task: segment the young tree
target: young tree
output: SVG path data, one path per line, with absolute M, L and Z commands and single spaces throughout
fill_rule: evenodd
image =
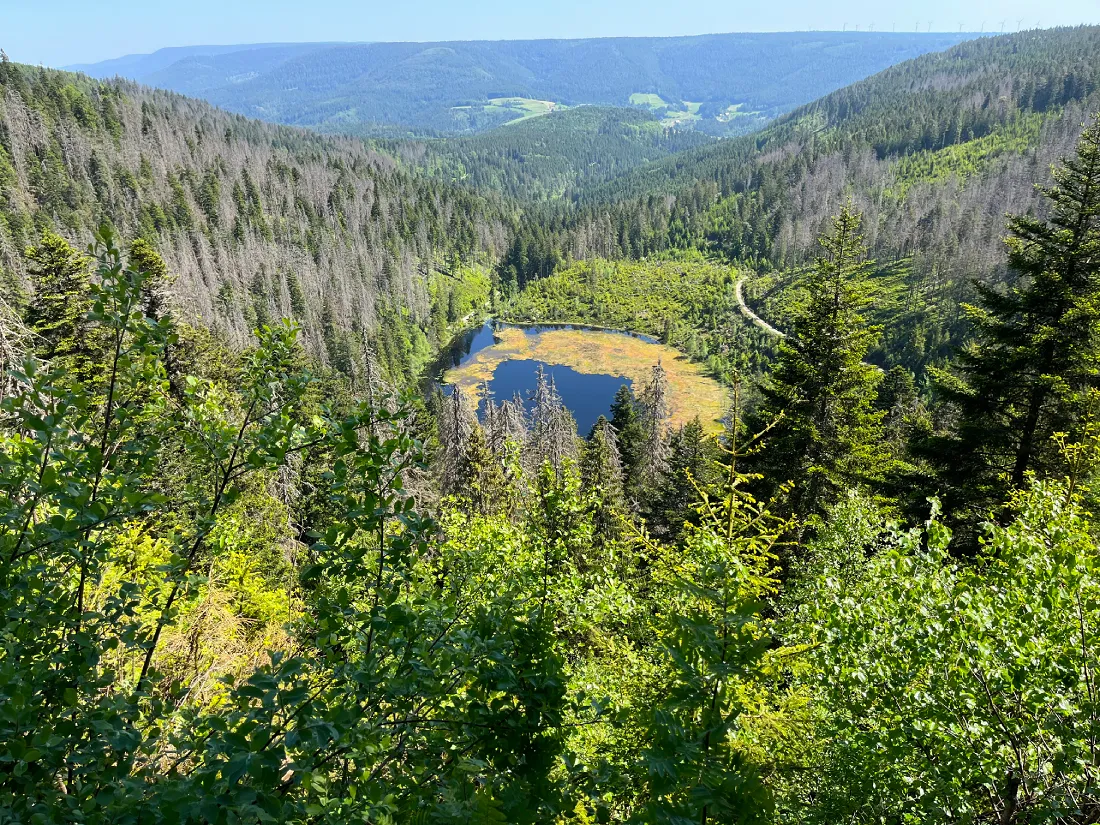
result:
M 935 372 L 939 397 L 957 408 L 958 420 L 953 433 L 927 444 L 939 466 L 948 511 L 988 508 L 1002 501 L 1007 487 L 1021 488 L 1029 471 L 1048 476 L 1062 464 L 1051 436 L 1058 431 L 1073 431 L 1089 388 L 1099 387 L 1097 344 L 1100 340 L 1100 117 L 1083 132 L 1075 154 L 1054 171 L 1055 185 L 1042 190 L 1051 210 L 1049 220 L 1021 214 L 1009 219 L 1008 262 L 1016 278 L 1006 291 L 978 284 L 979 303 L 966 308 L 974 329 L 974 343 L 959 352 L 953 373 Z
M 792 688 L 810 687 L 815 721 L 807 737 L 810 769 L 792 775 L 796 821 L 810 823 L 918 822 L 923 823 L 1076 823 L 1093 821 L 1100 806 L 1096 757 L 1100 740 L 1100 709 L 1096 689 L 1096 654 L 1100 624 L 1100 583 L 1095 562 L 1096 527 L 1083 501 L 1062 483 L 1037 480 L 1013 498 L 1014 522 L 990 527 L 979 565 L 953 558 L 948 548 L 952 537 L 934 512 L 926 527 L 903 532 L 891 527 L 876 540 L 887 552 L 859 556 L 859 565 L 846 571 L 830 564 L 807 593 L 791 643 L 806 651 Z M 847 544 L 865 551 L 868 537 L 851 529 Z
M 671 540 L 676 540 L 682 532 L 686 522 L 694 521 L 701 491 L 706 491 L 712 483 L 715 455 L 713 438 L 709 438 L 699 418 L 696 417 L 672 434 L 669 444 L 669 455 L 667 470 L 659 487 L 650 516 L 650 528 Z
M 483 515 L 496 515 L 508 508 L 512 488 L 501 462 L 490 448 L 482 427 L 476 425 L 471 428 L 460 464 L 455 473 L 455 493 L 471 512 Z
M 758 415 L 761 421 L 779 421 L 769 442 L 756 461 L 754 469 L 763 474 L 766 488 L 772 491 L 788 480 L 794 480 L 790 503 L 791 513 L 802 518 L 820 513 L 840 489 L 871 474 L 882 413 L 873 408 L 878 370 L 862 361 L 879 330 L 867 324 L 863 314 L 871 299 L 867 277 L 870 266 L 860 230 L 861 217 L 848 203 L 833 221 L 830 231 L 819 239 L 823 251 L 807 278 L 807 298 L 792 321 L 788 336 L 781 342 L 778 357 L 761 389 L 763 398 Z
M 717 496 L 704 496 L 698 506 L 698 524 L 687 527 L 682 549 L 652 548 L 657 604 L 661 605 L 659 646 L 667 673 L 667 687 L 653 710 L 644 757 L 649 776 L 649 798 L 640 821 L 648 823 L 747 823 L 767 821 L 768 798 L 754 766 L 736 742 L 748 686 L 759 675 L 764 654 L 772 640 L 760 613 L 763 599 L 777 588 L 775 546 L 789 526 L 746 490 L 752 478 L 742 470 L 743 458 L 755 449 L 764 433 L 741 440 L 735 427 L 723 448 L 725 476 Z
M 171 281 L 166 264 L 155 248 L 143 238 L 136 238 L 130 243 L 128 263 L 132 270 L 146 272 L 146 278 L 142 293 L 142 306 L 147 316 L 154 320 L 160 320 L 168 311 L 168 291 Z

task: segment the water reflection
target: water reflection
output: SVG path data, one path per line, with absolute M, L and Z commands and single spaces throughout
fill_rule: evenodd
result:
M 487 387 L 489 396 L 498 401 L 509 400 L 519 393 L 530 412 L 538 364 L 542 364 L 548 375 L 552 376 L 564 404 L 573 413 L 580 434 L 587 434 L 600 415 L 609 415 L 614 395 L 623 384 L 632 386 L 631 380 L 619 375 L 581 373 L 567 366 L 528 359 L 504 361 L 497 367 Z M 553 325 L 518 325 L 491 320 L 458 336 L 441 356 L 433 372 L 437 380 L 449 369 L 461 367 L 483 350 L 493 345 L 498 331 L 506 328 L 521 329 L 529 336 L 552 330 L 607 331 L 580 325 L 559 324 Z M 620 332 L 650 343 L 657 343 L 656 339 L 639 333 Z M 478 409 L 479 416 L 484 413 L 485 402 L 484 398 Z

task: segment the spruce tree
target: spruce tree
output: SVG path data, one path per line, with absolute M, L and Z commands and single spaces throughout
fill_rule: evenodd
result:
M 536 370 L 536 387 L 534 392 L 531 419 L 531 427 L 526 450 L 530 472 L 535 476 L 544 463 L 549 463 L 555 472 L 560 472 L 565 460 L 575 460 L 577 453 L 577 437 L 576 424 L 570 412 L 563 404 L 552 376 L 545 372 L 543 365 L 539 364 Z
M 463 470 L 470 437 L 472 430 L 479 427 L 475 413 L 470 408 L 465 395 L 459 386 L 454 386 L 446 400 L 439 420 L 440 464 L 439 477 L 444 495 L 461 493 L 462 480 L 466 475 Z
M 585 444 L 581 464 L 582 482 L 592 515 L 594 536 L 598 545 L 607 546 L 620 538 L 623 515 L 626 511 L 626 502 L 623 485 L 623 474 L 614 429 L 606 417 L 601 415 L 593 427 Z
M 639 471 L 642 484 L 647 491 L 652 492 L 668 468 L 668 454 L 670 404 L 667 374 L 659 360 L 652 368 L 650 380 L 643 389 L 639 402 L 639 420 L 642 436 Z
M 489 447 L 482 427 L 475 424 L 470 430 L 461 460 L 455 471 L 456 484 L 455 494 L 470 512 L 482 515 L 496 515 L 510 508 L 512 488 L 501 463 Z
M 152 245 L 143 238 L 137 238 L 132 241 L 129 250 L 128 262 L 131 270 L 146 272 L 146 278 L 142 290 L 142 306 L 146 316 L 154 320 L 159 320 L 168 313 L 168 290 L 171 280 L 167 267 L 162 257 Z
M 658 493 L 650 520 L 650 526 L 654 531 L 673 540 L 679 537 L 686 523 L 696 523 L 696 506 L 700 498 L 700 491 L 705 491 L 711 486 L 717 457 L 713 439 L 709 439 L 700 419 L 697 415 L 693 420 L 682 426 L 672 434 L 669 444 L 668 467 Z
M 638 491 L 640 484 L 640 472 L 643 443 L 643 433 L 638 410 L 638 403 L 630 386 L 624 383 L 617 392 L 612 403 L 610 424 L 615 434 L 624 481 L 624 489 L 628 497 L 633 499 Z
M 90 289 L 89 258 L 76 251 L 64 238 L 46 229 L 38 246 L 27 248 L 26 253 L 33 295 L 25 312 L 24 321 L 34 337 L 33 342 L 37 355 L 45 360 L 56 361 L 69 368 L 77 367 L 91 352 L 91 323 L 88 316 L 92 306 Z
M 863 314 L 872 299 L 867 275 L 871 266 L 860 231 L 861 217 L 848 203 L 833 220 L 830 230 L 819 240 L 822 251 L 806 280 L 807 295 L 779 348 L 779 355 L 761 388 L 760 425 L 778 420 L 766 447 L 755 460 L 753 469 L 763 474 L 765 487 L 773 492 L 786 481 L 794 481 L 789 506 L 792 514 L 804 518 L 821 512 L 840 489 L 867 477 L 873 468 L 882 413 L 873 408 L 878 370 L 862 361 L 879 331 L 868 324 Z
M 974 332 L 973 343 L 959 352 L 953 372 L 934 372 L 939 397 L 958 410 L 954 432 L 925 444 L 940 467 L 942 489 L 949 511 L 986 509 L 1002 501 L 1008 488 L 1021 488 L 1029 471 L 1045 476 L 1058 471 L 1061 459 L 1052 439 L 1055 432 L 1074 432 L 1090 388 L 1100 387 L 1100 281 L 1100 117 L 1083 132 L 1074 155 L 1053 171 L 1055 184 L 1041 190 L 1049 205 L 1049 219 L 1020 215 L 1009 218 L 1008 260 L 1014 279 L 1006 289 L 977 284 L 978 304 L 966 307 Z

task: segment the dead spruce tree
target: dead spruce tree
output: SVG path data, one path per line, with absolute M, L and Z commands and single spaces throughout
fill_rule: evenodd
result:
M 669 448 L 669 421 L 671 414 L 667 374 L 659 360 L 653 367 L 650 380 L 644 388 L 639 400 L 642 443 L 639 455 L 640 461 L 640 478 L 645 489 L 653 489 L 659 482 L 668 468 Z
M 525 455 L 528 470 L 533 478 L 544 464 L 548 463 L 559 473 L 566 460 L 577 460 L 577 438 L 575 421 L 562 402 L 552 376 L 548 376 L 541 363 L 536 369 L 536 386 L 533 398 L 532 423 L 526 446 Z
M 441 491 L 445 496 L 457 493 L 463 474 L 463 467 L 472 431 L 479 426 L 475 414 L 471 408 L 465 394 L 460 387 L 454 386 L 446 401 L 439 423 L 439 437 L 441 448 L 439 454 L 439 474 Z

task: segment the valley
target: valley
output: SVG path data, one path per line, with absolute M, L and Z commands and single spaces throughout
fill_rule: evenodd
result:
M 645 108 L 655 101 L 698 101 L 677 114 L 665 114 L 666 120 L 717 134 L 735 134 L 751 130 L 798 105 L 906 59 L 943 49 L 974 36 L 969 34 L 815 33 L 721 34 L 686 37 L 414 43 L 280 44 L 158 52 L 78 68 L 94 77 L 109 78 L 117 74 L 153 86 L 202 98 L 230 111 L 279 123 L 308 126 L 325 131 L 397 137 L 396 133 L 485 131 L 516 118 L 516 107 L 498 101 L 524 99 L 562 106 L 589 104 L 624 107 L 638 99 Z M 751 116 L 727 117 L 739 105 Z
M 358 35 L 351 6 L 328 28 L 320 1 L 306 18 L 272 4 L 246 9 L 256 45 L 180 46 L 62 71 L 0 59 L 0 823 L 222 823 L 510 825 L 1083 825 L 1100 821 L 1100 711 L 1095 660 L 1100 627 L 1100 25 L 1083 25 L 988 35 L 832 31 L 428 42 L 328 42 Z M 21 43 L 136 42 L 158 14 L 209 39 L 240 39 L 191 8 L 150 7 L 122 22 L 72 4 L 57 23 L 80 21 L 80 37 L 6 14 Z M 281 43 L 289 26 L 326 42 Z M 596 7 L 569 24 L 597 32 Z

